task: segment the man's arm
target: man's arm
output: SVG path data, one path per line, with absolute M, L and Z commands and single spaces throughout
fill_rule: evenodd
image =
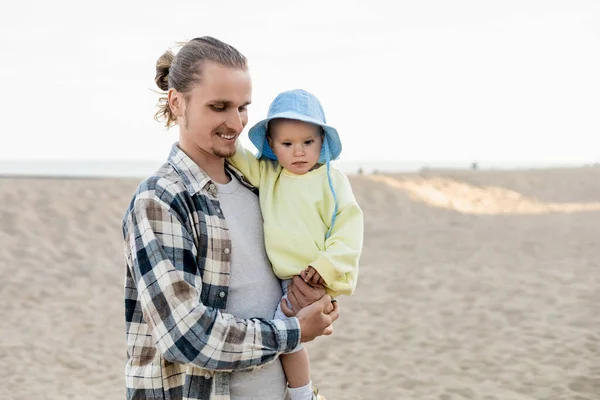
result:
M 236 370 L 247 369 L 273 361 L 280 353 L 293 349 L 300 341 L 301 336 L 299 319 L 293 318 L 286 320 L 240 319 L 204 305 L 199 299 L 203 284 L 196 272 L 196 261 L 197 251 L 192 237 L 180 220 L 162 200 L 155 198 L 138 198 L 126 221 L 125 239 L 131 253 L 129 268 L 137 287 L 144 318 L 150 329 L 156 346 L 169 362 L 191 364 L 210 370 Z M 321 335 L 331 322 L 322 321 Z

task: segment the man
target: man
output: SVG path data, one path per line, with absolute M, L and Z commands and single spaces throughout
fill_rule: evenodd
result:
M 179 124 L 179 142 L 173 146 L 167 163 L 139 186 L 123 220 L 127 272 L 125 290 L 128 356 L 126 371 L 127 399 L 283 399 L 286 395 L 286 382 L 277 356 L 319 336 L 331 334 L 332 324 L 339 316 L 338 303 L 332 303 L 322 287 L 310 287 L 297 278 L 288 293 L 294 312 L 283 301 L 282 309 L 293 318 L 284 321 L 271 319 L 282 295 L 278 281 L 272 272 L 265 252 L 262 233 L 262 220 L 256 192 L 225 159 L 235 153 L 235 143 L 247 122 L 247 108 L 251 100 L 251 82 L 245 57 L 232 47 L 214 38 L 205 37 L 192 40 L 182 47 L 176 57 L 168 51 L 157 62 L 156 83 L 167 93 L 156 115 L 165 119 L 167 126 Z

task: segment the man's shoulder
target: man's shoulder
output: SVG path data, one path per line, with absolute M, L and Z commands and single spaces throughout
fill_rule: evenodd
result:
M 134 198 L 142 198 L 151 199 L 159 201 L 167 201 L 172 200 L 175 196 L 185 195 L 187 191 L 185 181 L 170 163 L 165 163 L 153 174 L 140 182 L 134 195 Z
M 176 212 L 182 203 L 185 203 L 184 199 L 189 196 L 185 182 L 171 164 L 167 162 L 160 167 L 157 171 L 140 182 L 132 197 L 124 216 L 124 222 L 127 220 L 128 216 L 134 212 L 136 208 L 144 207 L 148 204 L 158 204 Z
M 225 166 L 228 171 L 236 177 L 238 181 L 248 189 L 252 191 L 253 193 L 258 194 L 258 189 L 249 182 L 249 181 L 240 170 L 239 170 L 232 164 L 228 161 L 226 161 Z

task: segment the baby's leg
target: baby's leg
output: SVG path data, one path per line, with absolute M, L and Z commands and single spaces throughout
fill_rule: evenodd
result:
M 310 378 L 310 363 L 308 354 L 306 349 L 303 346 L 301 349 L 295 352 L 281 355 L 281 360 L 282 364 L 290 390 L 291 400 L 303 400 L 312 398 L 312 390 Z
M 289 392 L 291 400 L 308 400 L 312 399 L 312 384 L 310 380 L 310 365 L 307 351 L 301 344 L 291 352 L 293 353 L 283 354 L 280 357 L 285 375 L 288 382 Z M 287 299 L 287 287 L 291 282 L 291 280 L 282 281 L 282 286 L 284 294 L 283 298 L 291 309 L 291 305 Z M 279 304 L 275 313 L 275 319 L 288 319 L 282 311 Z

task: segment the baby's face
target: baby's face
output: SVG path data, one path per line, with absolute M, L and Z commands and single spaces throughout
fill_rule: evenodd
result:
M 269 143 L 283 168 L 294 174 L 299 175 L 307 173 L 316 166 L 320 157 L 322 145 L 322 135 L 320 126 L 300 121 L 280 119 L 269 122 L 269 133 L 270 131 Z

